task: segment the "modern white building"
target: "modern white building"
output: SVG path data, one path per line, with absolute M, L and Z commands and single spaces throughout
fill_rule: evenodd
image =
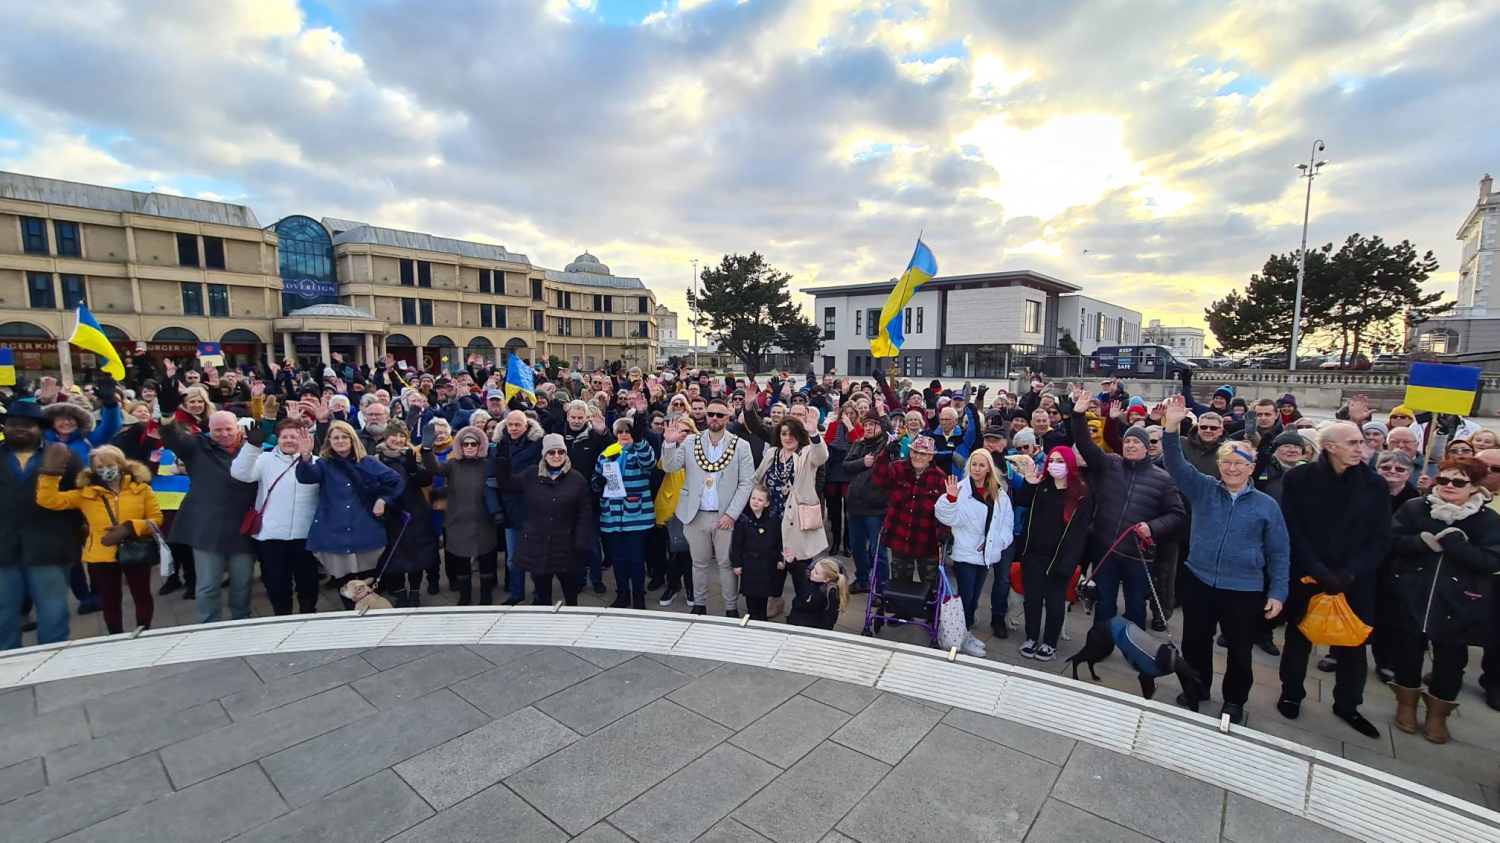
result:
M 1495 191 L 1491 175 L 1486 173 L 1480 181 L 1478 198 L 1457 232 L 1457 238 L 1462 244 L 1456 305 L 1450 315 L 1429 320 L 1418 327 L 1416 340 L 1417 350 L 1441 354 L 1482 352 L 1500 350 L 1500 288 L 1496 284 L 1500 270 L 1500 210 L 1500 192 Z
M 1027 270 L 936 277 L 922 286 L 902 312 L 905 340 L 895 364 L 902 377 L 994 377 L 1007 375 L 1018 358 L 1056 355 L 1061 297 L 1081 290 L 1077 285 Z M 895 283 L 891 282 L 808 288 L 803 291 L 815 297 L 814 318 L 824 334 L 821 361 L 814 361 L 816 370 L 857 376 L 871 374 L 875 364 L 869 341 L 879 334 L 879 315 Z
M 1152 319 L 1142 335 L 1141 342 L 1163 345 L 1175 349 L 1182 357 L 1205 357 L 1205 343 L 1206 335 L 1203 328 L 1182 326 L 1164 326 L 1159 319 Z
M 1140 343 L 1141 334 L 1142 313 L 1127 308 L 1083 295 L 1064 295 L 1059 298 L 1059 330 L 1067 330 L 1084 355 L 1089 355 L 1102 346 L 1111 346 Z

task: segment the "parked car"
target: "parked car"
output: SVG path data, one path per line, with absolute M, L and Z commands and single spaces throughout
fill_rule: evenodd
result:
M 1370 367 L 1374 370 L 1383 370 L 1387 371 L 1404 369 L 1408 367 L 1409 363 L 1405 355 L 1391 354 L 1379 354 L 1372 362 Z
M 1329 356 L 1317 367 L 1323 369 L 1340 369 L 1369 370 L 1372 364 L 1368 357 L 1361 353 L 1357 355 L 1337 354 Z
M 1110 377 L 1158 379 L 1177 378 L 1180 372 L 1199 368 L 1198 364 L 1191 362 L 1170 347 L 1159 345 L 1137 345 L 1133 346 L 1107 346 L 1098 348 L 1088 359 L 1089 370 L 1093 376 Z

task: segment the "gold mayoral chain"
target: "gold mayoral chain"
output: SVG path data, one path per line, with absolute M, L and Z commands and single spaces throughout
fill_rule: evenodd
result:
M 699 435 L 695 440 L 695 447 L 694 452 L 697 465 L 708 475 L 704 480 L 705 487 L 712 488 L 714 481 L 713 475 L 726 469 L 733 458 L 738 438 L 732 436 L 724 454 L 717 460 L 709 462 L 703 448 L 703 435 Z

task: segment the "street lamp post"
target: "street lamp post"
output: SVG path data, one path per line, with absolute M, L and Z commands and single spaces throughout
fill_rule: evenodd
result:
M 698 326 L 698 273 L 697 269 L 699 260 L 694 258 L 691 262 L 693 266 L 693 272 L 691 286 L 693 301 L 693 325 L 694 329 L 693 362 L 695 368 L 699 367 L 699 352 L 698 347 L 699 343 Z
M 1308 225 L 1310 213 L 1310 201 L 1312 182 L 1322 166 L 1328 163 L 1327 159 L 1317 160 L 1317 156 L 1326 148 L 1324 142 L 1320 139 L 1314 142 L 1308 164 L 1300 164 L 1296 167 L 1303 172 L 1298 177 L 1307 179 L 1307 185 L 1296 288 L 1289 361 L 1289 370 L 1297 370 L 1298 350 L 1300 338 L 1300 320 L 1302 305 L 1305 270 Z

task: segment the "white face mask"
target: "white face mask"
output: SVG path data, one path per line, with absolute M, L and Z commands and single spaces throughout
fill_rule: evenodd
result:
M 1068 472 L 1068 468 L 1065 463 L 1049 462 L 1047 465 L 1047 470 L 1050 475 L 1055 478 L 1065 478 Z
M 101 467 L 96 472 L 97 476 L 105 482 L 113 482 L 119 479 L 121 472 L 120 468 L 115 466 Z

